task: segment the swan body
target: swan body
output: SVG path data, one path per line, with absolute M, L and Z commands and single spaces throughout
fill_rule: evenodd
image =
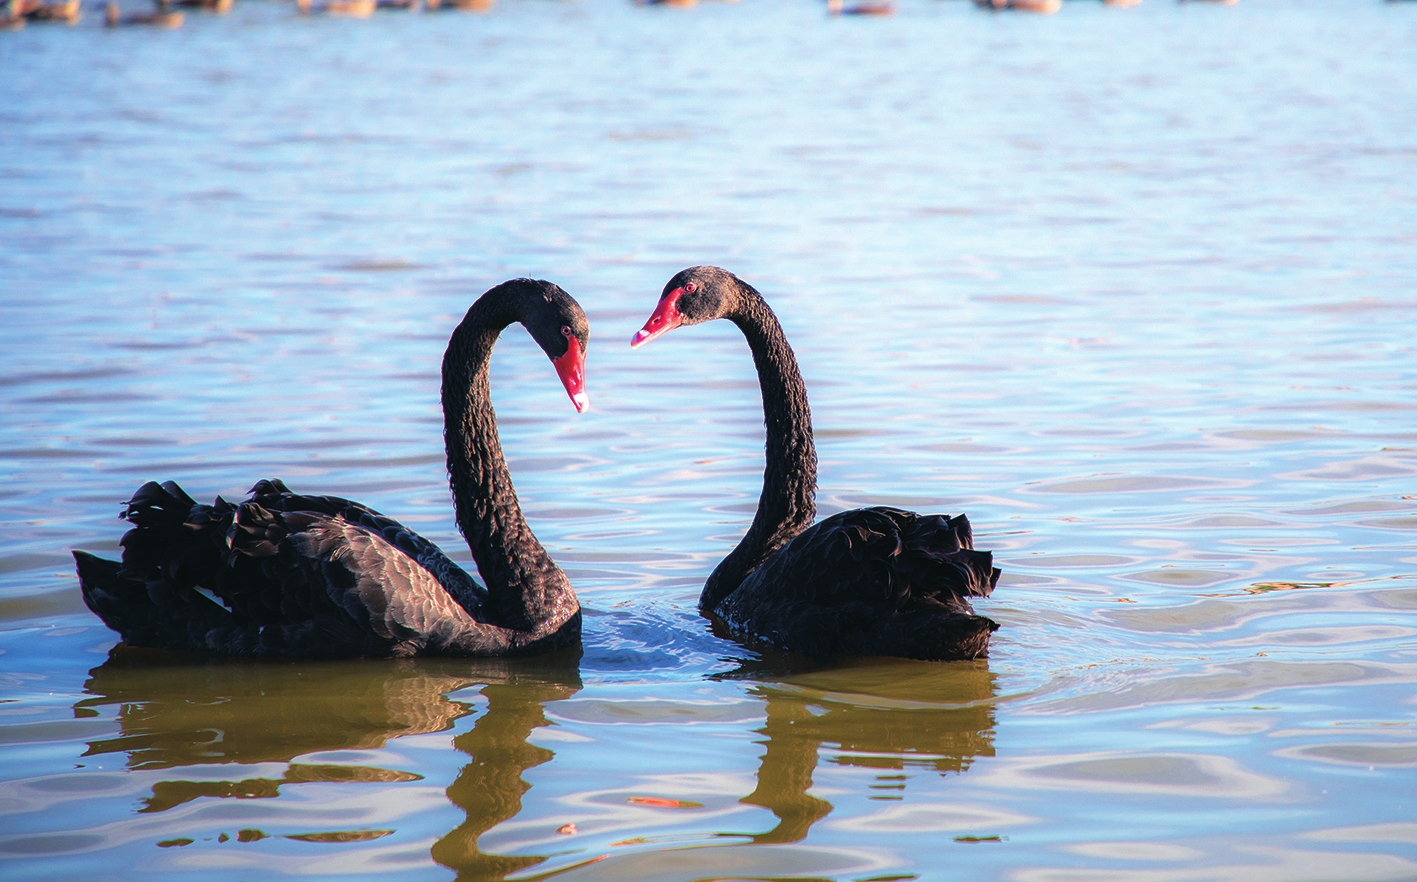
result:
M 827 8 L 830 15 L 877 16 L 892 15 L 895 10 L 893 3 L 871 2 L 864 2 L 846 5 L 843 0 L 828 0 Z
M 160 4 L 157 11 L 150 13 L 134 13 L 124 17 L 116 0 L 107 0 L 105 7 L 105 23 L 108 27 L 131 26 L 144 26 L 174 28 L 181 27 L 186 16 L 183 12 L 169 10 Z
M 426 8 L 430 10 L 445 9 L 451 9 L 468 12 L 487 13 L 495 6 L 495 0 L 428 0 Z
M 312 0 L 297 0 L 297 10 L 301 15 L 320 14 L 325 14 L 338 17 L 361 18 L 367 18 L 373 15 L 377 8 L 377 0 L 328 0 L 320 5 L 313 4 Z
M 27 19 L 35 21 L 52 21 L 71 25 L 77 23 L 81 15 L 80 0 L 57 0 L 57 2 L 46 2 L 46 0 L 17 0 L 14 6 L 18 8 L 18 13 Z
M 1053 14 L 1059 11 L 1062 5 L 1062 0 L 974 0 L 977 7 L 995 10 L 1012 10 L 1048 14 Z
M 966 516 L 922 515 L 884 506 L 842 512 L 815 523 L 816 457 L 806 392 L 794 355 L 771 308 L 753 287 L 719 267 L 699 266 L 682 271 L 669 281 L 653 314 L 631 343 L 635 348 L 677 327 L 726 317 L 744 332 L 759 374 L 767 433 L 764 485 L 755 517 L 743 539 L 710 575 L 700 596 L 700 608 L 721 620 L 735 636 L 820 657 L 836 654 L 889 655 L 925 659 L 979 658 L 987 654 L 989 636 L 999 625 L 973 612 L 967 597 L 988 597 L 999 577 L 988 552 L 974 551 L 971 530 Z
M 239 505 L 218 497 L 212 505 L 198 504 L 173 482 L 144 484 L 122 513 L 134 525 L 123 538 L 121 563 L 74 551 L 85 604 L 129 644 L 239 656 L 320 657 L 399 657 L 421 655 L 500 656 L 550 650 L 578 642 L 582 615 L 570 582 L 538 542 L 523 517 L 502 454 L 487 384 L 491 349 L 503 327 L 521 321 L 551 359 L 579 412 L 587 407 L 582 375 L 588 324 L 578 303 L 552 283 L 521 279 L 494 287 L 475 302 L 451 337 L 443 363 L 443 401 L 448 468 L 457 521 L 486 584 L 485 588 L 429 541 L 367 506 L 336 497 L 294 494 L 279 480 L 261 480 Z
M 174 6 L 186 8 L 207 10 L 223 16 L 229 12 L 235 0 L 157 0 L 159 9 L 165 11 Z

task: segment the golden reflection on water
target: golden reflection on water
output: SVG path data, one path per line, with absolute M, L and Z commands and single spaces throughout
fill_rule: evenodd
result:
M 476 844 L 481 833 L 517 815 L 526 789 L 524 771 L 553 759 L 553 752 L 527 742 L 531 732 L 547 724 L 543 706 L 579 692 L 578 650 L 527 661 L 410 661 L 329 664 L 213 661 L 175 654 L 118 647 L 92 673 L 84 689 L 89 696 L 74 704 L 75 716 L 94 716 L 105 706 L 118 705 L 118 735 L 91 741 L 85 756 L 124 753 L 128 769 L 186 771 L 192 776 L 155 781 L 136 813 L 161 813 L 201 799 L 278 799 L 286 786 L 306 784 L 397 784 L 424 780 L 420 773 L 361 764 L 298 762 L 312 753 L 375 751 L 398 737 L 444 732 L 475 710 L 469 704 L 449 698 L 447 694 L 479 685 L 486 707 L 470 730 L 455 737 L 452 745 L 471 758 L 445 792 L 448 800 L 466 812 L 466 820 L 438 840 L 431 849 L 433 859 L 473 879 L 500 879 L 546 860 L 541 856 L 484 855 Z M 393 830 L 344 829 L 282 834 L 283 838 L 309 842 L 357 842 L 383 838 Z M 238 764 L 242 769 L 284 763 L 280 776 L 213 780 L 201 766 Z M 221 836 L 218 841 L 257 842 L 273 834 L 250 826 Z M 158 846 L 188 845 L 192 838 L 160 840 Z
M 487 701 L 486 711 L 471 730 L 454 738 L 454 746 L 472 758 L 447 790 L 447 798 L 466 812 L 466 820 L 432 845 L 431 855 L 438 863 L 456 870 L 459 878 L 499 880 L 547 860 L 545 856 L 509 856 L 486 854 L 479 850 L 478 839 L 493 826 L 516 817 L 521 809 L 522 797 L 530 787 L 523 778 L 525 771 L 555 758 L 552 750 L 531 744 L 528 739 L 534 730 L 549 724 L 544 712 L 545 704 L 570 697 L 581 689 L 578 673 L 571 666 L 564 679 L 527 683 L 490 683 L 483 688 L 482 695 Z
M 937 666 L 925 666 L 882 659 L 869 659 L 843 677 L 843 672 L 800 676 L 784 682 L 755 684 L 748 693 L 765 701 L 766 723 L 756 731 L 765 737 L 765 750 L 757 775 L 757 788 L 741 802 L 769 809 L 779 822 L 772 830 L 748 836 L 753 843 L 786 843 L 804 840 L 811 826 L 833 811 L 830 802 L 807 793 L 824 749 L 829 763 L 878 770 L 870 799 L 901 800 L 908 776 L 888 774 L 911 768 L 929 769 L 943 774 L 965 772 L 979 756 L 994 756 L 994 678 L 984 661 Z
M 367 665 L 321 665 L 215 661 L 177 654 L 130 648 L 119 644 L 105 663 L 92 670 L 84 689 L 91 696 L 75 703 L 76 716 L 94 715 L 96 708 L 117 704 L 120 735 L 90 743 L 86 756 L 126 751 L 129 769 L 168 769 L 200 764 L 287 762 L 313 751 L 377 749 L 399 735 L 445 731 L 471 708 L 444 695 L 477 682 L 466 677 L 442 676 L 411 665 L 389 665 L 376 677 Z
M 747 665 L 723 677 L 735 684 L 745 681 L 743 695 L 761 705 L 762 722 L 751 730 L 760 746 L 749 792 L 724 799 L 717 786 L 725 777 L 699 781 L 681 775 L 645 776 L 639 781 L 698 799 L 663 801 L 704 808 L 675 817 L 616 814 L 599 819 L 620 832 L 599 862 L 578 869 L 577 879 L 873 878 L 901 865 L 888 848 L 876 846 L 871 822 L 909 804 L 930 812 L 941 786 L 937 782 L 966 773 L 978 760 L 994 756 L 996 680 L 985 661 L 939 664 L 890 659 L 848 659 L 820 669 L 785 670 L 781 659 Z M 986 809 L 965 821 L 971 807 L 948 818 L 933 817 L 928 832 L 946 842 L 956 832 L 974 831 L 981 817 L 993 822 L 1016 817 Z M 637 725 L 654 729 L 672 717 L 665 708 L 654 721 L 642 714 Z M 703 720 L 723 712 L 706 708 Z M 998 840 L 987 834 L 972 841 Z M 622 835 L 627 826 L 639 835 Z M 904 825 L 890 822 L 898 834 Z
M 799 843 L 835 809 L 832 800 L 811 791 L 820 766 L 850 768 L 874 773 L 851 799 L 899 803 L 914 774 L 962 775 L 980 758 L 994 756 L 996 680 L 985 661 L 938 665 L 897 660 L 864 659 L 742 683 L 743 695 L 762 705 L 763 721 L 754 731 L 763 745 L 753 788 L 737 802 L 769 812 L 776 821 L 763 830 L 680 828 L 670 835 L 620 836 L 601 851 L 594 840 L 514 854 L 484 853 L 478 842 L 489 830 L 518 818 L 528 791 L 527 771 L 555 760 L 557 752 L 533 740 L 533 733 L 552 725 L 546 709 L 581 692 L 578 652 L 518 661 L 403 661 L 357 664 L 214 661 L 118 647 L 91 674 L 73 714 L 90 718 L 116 706 L 117 733 L 89 741 L 85 757 L 121 754 L 128 770 L 162 773 L 131 809 L 135 815 L 161 815 L 204 800 L 288 800 L 300 786 L 384 788 L 391 804 L 399 801 L 400 786 L 426 783 L 426 773 L 370 761 L 397 739 L 453 731 L 462 718 L 477 716 L 470 728 L 452 737 L 452 745 L 469 758 L 445 790 L 445 798 L 465 815 L 458 825 L 438 835 L 430 848 L 432 859 L 465 879 L 498 880 L 527 872 L 557 855 L 553 868 L 524 879 L 578 870 L 587 878 L 661 878 L 708 862 L 721 870 L 754 874 L 796 859 L 772 847 Z M 221 832 L 214 841 L 251 845 L 267 840 L 354 844 L 384 839 L 398 833 L 398 817 L 365 812 L 361 824 L 284 832 L 252 824 Z M 624 805 L 695 810 L 703 802 L 631 796 Z M 846 849 L 825 871 L 875 863 Z M 159 834 L 153 844 L 167 848 L 191 845 L 193 836 Z M 476 688 L 482 706 L 448 697 Z M 753 669 L 747 666 L 725 676 L 735 688 Z M 624 725 L 625 714 L 610 709 L 603 725 Z M 263 774 L 212 775 L 214 766 Z M 834 852 L 820 847 L 815 861 Z

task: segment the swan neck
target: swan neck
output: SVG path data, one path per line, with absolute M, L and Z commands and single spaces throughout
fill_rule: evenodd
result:
M 760 382 L 766 433 L 764 482 L 755 517 L 743 539 L 711 575 L 700 598 L 700 607 L 710 610 L 731 593 L 765 559 L 812 523 L 815 517 L 816 458 L 807 393 L 794 354 L 774 313 L 759 293 L 741 280 L 737 307 L 727 316 L 743 332 L 752 354 Z
M 568 580 L 532 532 L 523 515 L 500 444 L 495 415 L 490 399 L 489 370 L 492 347 L 503 329 L 519 318 L 514 296 L 497 296 L 491 291 L 472 306 L 451 337 L 443 362 L 442 402 L 444 411 L 447 466 L 457 522 L 487 587 L 492 623 L 518 630 L 535 631 L 557 628 L 561 621 L 547 621 L 547 614 L 565 605 L 564 600 L 571 590 Z

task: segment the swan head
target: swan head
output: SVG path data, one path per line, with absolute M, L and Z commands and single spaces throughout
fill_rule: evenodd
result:
M 680 271 L 665 285 L 658 304 L 644 326 L 631 340 L 631 348 L 635 348 L 682 325 L 691 325 L 723 317 L 729 313 L 736 301 L 736 293 L 742 283 L 732 273 L 715 266 L 697 266 Z
M 589 323 L 579 303 L 559 286 L 545 280 L 524 280 L 526 288 L 521 299 L 520 321 L 551 361 L 565 389 L 579 414 L 589 409 L 589 400 L 585 389 L 584 368 L 589 332 Z

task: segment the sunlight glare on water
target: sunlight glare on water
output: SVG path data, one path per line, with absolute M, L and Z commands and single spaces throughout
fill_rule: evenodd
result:
M 504 0 L 487 14 L 381 12 L 369 21 L 297 16 L 289 3 L 243 0 L 224 17 L 192 10 L 180 30 L 105 29 L 95 8 L 74 28 L 35 23 L 0 38 L 8 85 L 0 127 L 0 873 L 7 879 L 154 878 L 645 879 L 1394 880 L 1417 878 L 1417 550 L 1417 370 L 1417 176 L 1417 4 L 1372 0 L 1243 0 L 1238 6 L 1150 1 L 1129 10 L 1075 0 L 1054 16 L 986 13 L 961 0 L 900 0 L 889 18 L 831 18 L 812 0 L 757 0 L 673 10 L 604 0 Z M 356 499 L 405 523 L 471 566 L 450 514 L 437 375 L 449 333 L 478 293 L 516 275 L 553 279 L 579 299 L 591 319 L 587 414 L 577 416 L 534 343 L 515 327 L 498 342 L 491 382 L 505 449 L 527 519 L 575 584 L 585 611 L 584 648 L 535 659 L 312 663 L 211 660 L 126 648 L 82 605 L 69 550 L 118 555 L 122 504 L 147 479 L 177 480 L 198 499 L 240 498 L 259 477 Z M 632 353 L 627 346 L 673 272 L 699 262 L 723 265 L 761 289 L 780 317 L 813 397 L 821 515 L 868 504 L 967 514 L 1005 575 L 977 610 L 1000 622 L 988 660 L 953 663 L 767 656 L 723 638 L 694 609 L 703 580 L 751 521 L 762 479 L 762 412 L 751 357 L 729 322 L 683 329 Z

